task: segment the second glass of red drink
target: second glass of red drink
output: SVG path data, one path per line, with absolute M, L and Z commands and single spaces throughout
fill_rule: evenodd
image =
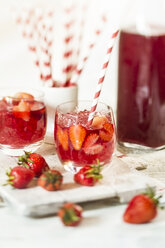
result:
M 81 101 L 77 104 L 74 102 L 67 102 L 62 104 L 58 106 L 56 110 L 54 135 L 57 154 L 62 163 L 66 169 L 75 172 L 82 166 L 96 163 L 98 159 L 101 165 L 107 164 L 111 159 L 114 152 L 116 136 L 115 135 L 115 128 L 114 119 L 111 107 L 103 103 L 98 103 L 96 112 L 91 125 L 88 125 L 88 119 L 90 111 L 91 105 L 91 101 Z
M 45 135 L 46 129 L 46 110 L 45 106 L 43 102 L 43 93 L 37 90 L 30 90 L 18 88 L 12 89 L 1 89 L 0 94 L 0 149 L 5 153 L 9 155 L 16 156 L 22 155 L 24 152 L 24 150 L 29 151 L 33 151 L 40 147 L 43 141 Z

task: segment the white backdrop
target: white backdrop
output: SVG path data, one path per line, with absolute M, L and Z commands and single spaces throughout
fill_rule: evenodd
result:
M 0 0 L 0 72 L 0 86 L 21 85 L 26 85 L 29 87 L 38 87 L 39 83 L 38 72 L 33 63 L 31 55 L 23 39 L 19 33 L 16 25 L 13 20 L 11 16 L 11 9 L 14 4 L 18 4 L 18 6 L 32 2 L 28 0 L 13 0 Z M 79 99 L 92 99 L 94 94 L 97 83 L 99 71 L 102 63 L 104 54 L 106 50 L 107 36 L 109 32 L 109 28 L 108 24 L 94 49 L 87 63 L 84 71 L 80 79 L 79 84 Z M 113 52 L 110 63 L 105 80 L 100 98 L 104 102 L 111 105 L 115 110 L 116 104 L 116 98 L 117 76 L 117 44 L 116 42 Z M 120 10 L 127 6 L 128 1 L 116 0 L 115 1 L 107 0 L 98 1 L 90 0 L 91 7 L 91 15 L 98 12 L 101 8 L 105 10 L 109 18 L 116 24 L 118 23 L 118 17 L 120 14 Z M 53 1 L 53 0 L 46 1 L 42 0 L 44 3 L 58 5 L 60 0 Z M 63 0 L 63 4 L 68 3 L 68 0 Z M 90 21 L 95 22 L 94 18 L 91 18 Z M 34 2 L 40 2 L 39 1 L 31 1 Z

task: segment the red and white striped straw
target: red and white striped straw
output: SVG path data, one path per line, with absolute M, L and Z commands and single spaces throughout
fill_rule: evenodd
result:
M 23 37 L 27 40 L 28 49 L 32 52 L 33 56 L 33 59 L 36 66 L 38 66 L 39 63 L 36 51 L 36 46 L 34 34 L 35 34 L 34 29 L 34 16 L 35 14 L 33 9 L 24 9 L 18 14 L 17 12 L 16 18 L 16 22 L 19 26 L 19 28 Z
M 99 78 L 94 97 L 91 108 L 88 119 L 88 125 L 91 125 L 94 117 L 98 102 L 102 87 L 105 77 L 105 76 L 110 59 L 111 54 L 113 49 L 114 43 L 118 34 L 119 30 L 116 30 L 112 35 L 108 44 L 108 46 L 102 67 Z
M 64 23 L 65 33 L 64 41 L 65 49 L 63 54 L 64 66 L 62 69 L 62 70 L 64 77 L 64 86 L 66 85 L 68 81 L 70 81 L 71 74 L 74 68 L 74 66 L 72 62 L 72 59 L 74 51 L 73 42 L 75 34 L 74 31 L 75 21 L 74 17 L 75 13 L 75 6 L 71 6 L 69 7 L 64 9 L 65 16 L 66 18 L 66 22 Z
M 77 59 L 79 59 L 81 49 L 82 45 L 83 37 L 84 33 L 84 29 L 86 18 L 88 6 L 86 2 L 81 8 L 81 13 L 79 27 L 79 33 L 78 42 L 77 55 Z
M 48 86 L 51 87 L 53 86 L 51 66 L 52 53 L 51 49 L 53 40 L 53 22 L 52 20 L 54 12 L 55 11 L 47 9 L 43 10 L 42 8 L 36 7 L 38 8 L 23 8 L 18 14 L 18 11 L 15 11 L 15 16 L 16 22 L 21 30 L 22 35 L 27 41 L 29 50 L 33 56 L 33 59 L 35 64 L 39 69 L 40 74 L 40 78 L 44 86 Z
M 98 38 L 102 32 L 103 30 L 101 29 L 103 29 L 102 25 L 101 26 L 101 27 L 96 28 L 94 32 L 94 36 L 93 40 L 89 43 L 88 48 L 85 54 L 78 64 L 76 69 L 70 81 L 71 84 L 76 84 L 83 70 L 87 60 L 88 60 L 89 57 L 91 52 L 95 45 Z M 102 23 L 101 24 L 103 24 L 106 22 L 106 18 L 104 14 L 101 19 Z
M 52 31 L 52 26 L 50 20 L 52 19 L 50 19 L 53 14 L 54 13 L 49 12 L 43 13 L 43 18 L 38 19 L 37 28 L 39 39 L 39 53 L 41 69 L 42 74 L 41 75 L 41 79 L 44 84 L 44 86 L 52 87 L 53 85 L 52 73 L 51 68 L 51 58 L 52 56 L 50 52 L 50 47 L 52 44 L 52 40 L 50 41 L 49 42 L 48 37 Z

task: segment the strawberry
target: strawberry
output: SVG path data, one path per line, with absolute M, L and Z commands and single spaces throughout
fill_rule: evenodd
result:
M 100 154 L 98 153 L 102 152 L 103 148 L 103 146 L 99 144 L 95 144 L 97 145 L 94 145 L 90 147 L 85 148 L 84 151 L 86 154 L 93 155 Z
M 41 172 L 45 171 L 49 169 L 49 167 L 46 161 L 45 160 L 40 154 L 27 152 L 26 153 L 26 150 L 24 155 L 19 157 L 18 160 L 18 164 L 23 166 L 24 167 L 31 169 L 34 173 L 36 177 L 38 177 L 43 173 Z
M 99 137 L 99 135 L 98 134 L 93 132 L 94 133 L 90 133 L 87 137 L 84 143 L 83 147 L 86 148 L 93 146 L 97 141 Z
M 29 183 L 30 183 L 34 176 L 34 172 L 29 169 L 19 166 L 17 166 L 11 169 L 9 170 L 11 171 L 6 172 L 6 173 L 8 177 L 7 184 L 9 184 L 16 188 L 21 189 L 26 188 Z
M 95 116 L 93 119 L 92 123 L 92 127 L 98 129 L 104 128 L 103 127 L 104 123 L 108 122 L 107 121 L 107 120 L 106 116 Z
M 68 149 L 68 135 L 67 130 L 63 130 L 62 128 L 58 127 L 57 128 L 57 137 L 64 150 L 67 151 Z
M 14 95 L 14 98 L 21 99 L 35 100 L 34 99 L 33 95 L 30 94 L 25 92 L 18 92 Z
M 103 146 L 99 144 L 96 144 L 97 140 L 99 139 L 99 135 L 95 133 L 90 133 L 87 137 L 84 143 L 83 149 L 86 154 L 89 154 L 94 155 L 99 153 L 103 150 Z
M 83 126 L 79 125 L 72 125 L 69 129 L 69 136 L 72 144 L 75 150 L 80 150 L 84 141 L 86 134 L 86 130 Z
M 63 179 L 63 177 L 59 171 L 55 170 L 50 170 L 43 172 L 43 173 L 38 179 L 37 184 L 45 189 L 49 191 L 52 191 L 59 190 L 61 186 Z
M 159 198 L 161 197 L 156 198 L 153 190 L 149 188 L 147 193 L 143 194 L 136 195 L 129 203 L 127 208 L 124 213 L 123 218 L 124 221 L 130 223 L 137 224 L 146 223 L 150 221 L 157 216 L 157 207 L 159 203 Z
M 75 226 L 79 225 L 82 219 L 82 215 L 83 209 L 79 205 L 72 203 L 65 203 L 62 208 L 60 208 L 59 212 L 58 210 L 58 215 L 63 223 L 64 225 L 69 226 Z
M 112 124 L 107 122 L 107 124 L 106 122 L 103 126 L 104 130 L 100 130 L 99 133 L 100 138 L 105 141 L 110 141 L 112 139 L 114 132 L 114 128 Z
M 97 163 L 97 164 L 90 165 L 86 165 L 79 170 L 74 176 L 74 181 L 79 184 L 86 186 L 92 186 L 102 178 L 101 169 L 101 167 L 98 160 Z
M 25 121 L 29 121 L 30 117 L 30 114 L 31 108 L 29 103 L 23 100 L 21 100 L 18 105 L 14 106 L 13 107 L 13 113 L 16 118 L 21 118 Z

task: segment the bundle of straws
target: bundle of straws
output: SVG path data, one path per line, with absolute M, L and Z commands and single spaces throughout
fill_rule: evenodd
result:
M 88 4 L 80 5 L 63 6 L 60 11 L 51 7 L 35 6 L 27 8 L 23 8 L 15 13 L 15 20 L 23 37 L 27 42 L 28 48 L 33 56 L 33 60 L 35 65 L 38 69 L 40 80 L 43 86 L 50 87 L 66 87 L 74 85 L 78 82 L 83 70 L 92 51 L 99 38 L 100 35 L 105 27 L 107 20 L 105 13 L 99 13 L 97 16 L 93 26 L 90 26 L 88 22 Z M 58 79 L 56 67 L 60 68 L 59 79 Z M 58 42 L 61 45 L 62 49 L 58 49 Z M 57 59 L 57 54 L 60 54 L 60 59 Z M 86 36 L 90 38 L 85 42 Z M 62 30 L 59 36 L 59 30 Z

